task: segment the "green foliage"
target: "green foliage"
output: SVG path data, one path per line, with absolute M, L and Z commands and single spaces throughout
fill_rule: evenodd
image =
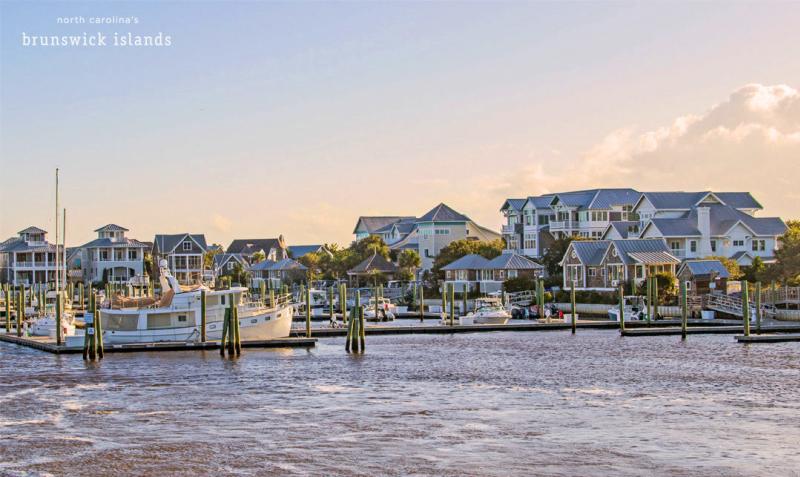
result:
M 662 272 L 655 274 L 658 290 L 659 303 L 664 304 L 670 303 L 676 301 L 678 292 L 677 287 L 677 280 L 674 274 L 667 272 Z
M 763 261 L 760 257 L 755 257 L 751 265 L 743 268 L 742 271 L 743 274 L 742 279 L 752 283 L 763 280 L 766 275 L 767 268 Z
M 535 283 L 535 279 L 527 277 L 515 277 L 504 281 L 503 286 L 504 291 L 511 293 L 515 292 L 526 291 L 533 291 L 536 287 Z
M 314 280 L 318 279 L 323 274 L 321 264 L 322 258 L 322 254 L 315 252 L 310 252 L 297 259 L 297 261 L 308 268 L 308 272 L 307 275 L 310 280 Z
M 736 261 L 726 257 L 720 256 L 710 256 L 705 259 L 713 259 L 718 260 L 725 266 L 728 271 L 730 280 L 739 280 L 743 274 L 739 265 Z
M 413 280 L 415 270 L 421 266 L 421 259 L 417 251 L 409 249 L 406 249 L 398 254 L 398 264 L 400 269 L 399 278 L 402 280 Z
M 232 270 L 229 276 L 230 276 L 232 282 L 236 282 L 246 287 L 249 282 L 250 278 L 250 274 L 244 270 L 244 267 L 239 262 L 235 262 Z
M 203 259 L 203 266 L 205 270 L 214 270 L 214 257 L 222 252 L 222 246 L 218 246 L 212 248 L 204 254 Z
M 618 303 L 618 297 L 617 292 L 582 291 L 576 291 L 576 303 L 607 304 L 614 304 Z M 555 301 L 561 303 L 569 303 L 571 300 L 570 291 L 566 290 L 559 290 L 555 296 Z
M 505 246 L 504 242 L 501 238 L 493 241 L 481 241 L 465 239 L 461 239 L 452 242 L 442 249 L 436 258 L 433 265 L 433 274 L 440 279 L 444 279 L 444 273 L 441 268 L 454 261 L 466 255 L 473 254 L 477 254 L 489 259 L 494 258 L 501 254 Z
M 800 220 L 791 220 L 786 222 L 788 228 L 785 234 L 779 238 L 779 246 L 775 251 L 776 263 L 771 266 L 765 274 L 768 278 L 773 278 L 778 280 L 785 284 L 792 286 L 796 286 L 800 284 Z
M 263 250 L 259 250 L 252 255 L 251 260 L 252 263 L 255 264 L 263 261 L 266 260 L 266 255 L 264 251 Z
M 564 256 L 570 243 L 574 240 L 574 237 L 563 237 L 555 240 L 546 251 L 541 260 L 542 264 L 547 271 L 548 276 L 552 276 L 561 275 L 562 269 L 560 263 Z

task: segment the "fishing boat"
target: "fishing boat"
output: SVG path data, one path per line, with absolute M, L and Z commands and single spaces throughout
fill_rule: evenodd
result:
M 212 290 L 203 285 L 182 287 L 168 269 L 166 259 L 159 263 L 162 294 L 160 298 L 150 297 L 127 298 L 119 295 L 113 295 L 105 303 L 106 308 L 100 310 L 103 338 L 104 342 L 111 344 L 174 341 L 199 341 L 201 337 L 202 318 L 201 313 L 201 294 L 206 293 L 206 339 L 211 340 L 221 339 L 225 310 L 233 304 L 237 305 L 242 340 L 262 340 L 289 337 L 293 313 L 289 297 L 277 297 L 273 307 L 259 301 L 251 301 L 245 287 L 233 287 L 221 290 Z
M 489 297 L 475 299 L 475 310 L 465 315 L 472 318 L 474 324 L 506 324 L 511 317 L 511 315 L 503 305 L 501 298 Z
M 375 297 L 369 299 L 367 303 L 364 304 L 364 319 L 371 322 L 394 321 L 396 316 L 396 305 L 392 304 L 389 299 L 382 297 L 378 297 L 377 306 L 377 315 L 376 312 L 376 304 Z
M 636 321 L 645 320 L 647 317 L 647 308 L 646 299 L 641 296 L 624 296 L 623 299 L 624 321 Z M 608 310 L 609 320 L 619 322 L 619 306 L 613 306 Z

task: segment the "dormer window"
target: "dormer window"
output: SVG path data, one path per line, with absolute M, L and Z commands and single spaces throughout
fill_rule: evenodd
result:
M 191 241 L 187 240 L 182 243 L 182 250 L 185 251 L 191 251 L 192 249 L 192 245 Z

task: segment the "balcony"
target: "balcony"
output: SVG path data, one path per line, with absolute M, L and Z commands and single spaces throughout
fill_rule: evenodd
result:
M 513 225 L 503 225 L 501 229 L 501 234 L 504 235 L 510 235 L 515 233 L 515 226 Z
M 670 249 L 669 253 L 675 257 L 680 259 L 684 259 L 687 257 L 686 250 L 687 249 Z
M 580 225 L 577 220 L 569 220 L 565 221 L 550 221 L 550 231 L 559 231 L 577 229 Z
M 55 262 L 51 261 L 50 262 L 38 261 L 16 261 L 13 266 L 18 269 L 25 268 L 42 268 L 55 269 Z

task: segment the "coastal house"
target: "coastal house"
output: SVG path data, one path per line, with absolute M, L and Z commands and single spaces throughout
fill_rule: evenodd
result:
M 714 290 L 720 291 L 724 293 L 727 288 L 727 282 L 729 278 L 729 272 L 723 263 L 718 260 L 701 260 L 691 259 L 683 262 L 678 270 L 677 274 L 678 279 L 686 283 L 689 296 L 695 296 L 707 294 Z
M 145 254 L 148 249 L 148 244 L 126 237 L 128 229 L 115 224 L 109 224 L 95 230 L 97 238 L 79 247 L 78 259 L 83 281 L 92 282 L 99 282 L 103 280 L 114 282 L 126 282 L 136 276 L 143 276 Z
M 372 278 L 376 275 L 382 275 L 389 280 L 393 280 L 400 269 L 389 260 L 378 254 L 375 253 L 346 272 L 351 281 L 356 287 L 360 284 L 371 284 Z
M 428 270 L 432 268 L 434 260 L 441 250 L 455 240 L 463 239 L 489 241 L 502 238 L 500 234 L 485 227 L 479 225 L 464 214 L 456 211 L 444 203 L 440 203 L 426 213 L 419 217 L 408 216 L 386 217 L 360 217 L 354 230 L 357 240 L 370 235 L 378 235 L 389 245 L 390 249 L 398 251 L 406 249 L 411 249 L 417 251 L 421 258 L 421 270 Z M 369 229 L 370 233 L 365 232 Z
M 574 282 L 576 289 L 612 290 L 622 283 L 633 281 L 640 285 L 648 277 L 661 272 L 674 274 L 681 261 L 672 255 L 663 239 L 628 239 L 626 240 L 577 240 L 570 243 L 561 262 L 564 288 L 569 290 Z
M 579 237 L 587 239 L 600 239 L 611 222 L 628 220 L 633 206 L 640 197 L 640 193 L 630 188 L 611 189 L 605 188 L 547 194 L 520 199 L 507 199 L 500 209 L 507 221 L 501 231 L 506 240 L 507 248 L 528 257 L 537 258 L 542 257 L 553 240 L 563 237 Z
M 236 268 L 237 264 L 246 270 L 251 266 L 247 258 L 241 254 L 233 253 L 218 253 L 213 256 L 213 269 L 215 277 L 228 276 L 232 275 Z
M 162 259 L 166 261 L 171 272 L 181 284 L 194 284 L 202 281 L 204 269 L 204 259 L 208 248 L 204 234 L 178 233 L 180 234 L 162 234 L 156 235 L 153 242 L 152 253 L 155 266 L 159 264 Z
M 0 281 L 14 285 L 47 283 L 55 280 L 56 266 L 56 253 L 61 254 L 62 248 L 46 241 L 47 232 L 37 227 L 32 226 L 19 231 L 17 237 L 12 237 L 0 243 Z M 61 260 L 63 254 L 58 257 Z
M 288 258 L 277 261 L 266 260 L 252 265 L 249 269 L 255 286 L 259 286 L 259 282 L 263 281 L 268 283 L 273 288 L 277 288 L 284 284 L 292 283 L 303 280 L 306 276 L 308 268 L 299 262 L 293 259 Z
M 458 291 L 466 286 L 471 290 L 478 290 L 482 292 L 492 292 L 501 290 L 504 281 L 515 278 L 524 277 L 533 279 L 542 276 L 544 267 L 524 256 L 511 252 L 506 252 L 490 260 L 476 254 L 465 255 L 442 267 L 445 274 L 445 285 L 453 283 Z
M 276 238 L 252 239 L 239 239 L 233 240 L 227 248 L 225 252 L 229 254 L 238 254 L 244 257 L 250 262 L 253 255 L 259 252 L 263 252 L 265 256 L 266 260 L 279 261 L 288 258 L 288 253 L 286 244 L 282 235 Z
M 785 223 L 778 217 L 755 217 L 756 212 L 762 208 L 749 193 L 727 192 L 699 192 L 695 193 L 674 192 L 670 193 L 644 193 L 633 209 L 639 215 L 641 231 L 638 238 L 661 238 L 666 241 L 672 255 L 682 259 L 706 258 L 712 256 L 722 256 L 733 259 L 742 266 L 749 266 L 756 257 L 768 263 L 774 261 L 774 252 L 779 244 L 778 239 L 787 229 Z

